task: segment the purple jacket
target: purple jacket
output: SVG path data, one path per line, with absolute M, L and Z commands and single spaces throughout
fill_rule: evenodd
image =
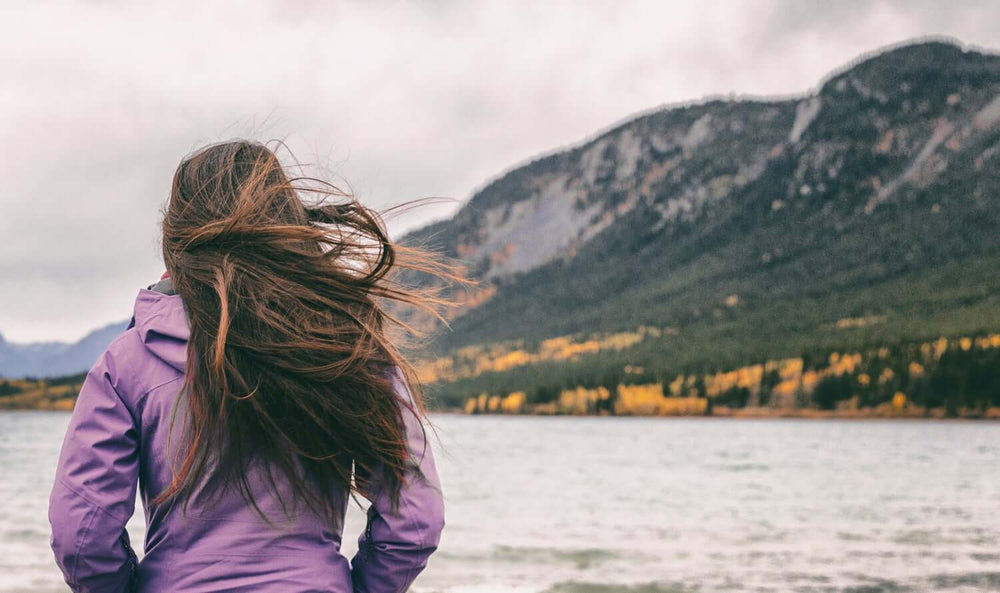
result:
M 427 480 L 411 472 L 404 483 L 398 514 L 390 513 L 388 495 L 376 495 L 369 509 L 366 529 L 359 537 L 359 551 L 350 561 L 340 553 L 342 535 L 305 509 L 290 521 L 282 518 L 279 504 L 268 488 L 254 488 L 261 507 L 278 527 L 267 526 L 236 493 L 227 494 L 215 508 L 203 509 L 196 494 L 185 514 L 149 503 L 172 480 L 166 446 L 171 408 L 183 379 L 189 326 L 181 299 L 163 283 L 139 291 L 130 327 L 109 346 L 86 376 L 63 443 L 49 505 L 51 544 L 57 563 L 73 591 L 109 593 L 130 591 L 199 593 L 228 591 L 307 592 L 403 592 L 411 585 L 437 547 L 444 524 L 442 494 L 430 447 L 425 450 L 419 420 L 402 405 L 411 454 Z M 137 486 L 144 503 L 147 529 L 144 558 L 137 563 L 125 526 L 134 509 Z M 412 398 L 396 368 L 397 397 Z M 348 497 L 346 492 L 331 492 L 345 513 Z

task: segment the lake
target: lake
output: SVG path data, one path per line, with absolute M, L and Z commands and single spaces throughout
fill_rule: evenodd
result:
M 691 419 L 588 417 L 498 417 L 434 415 L 441 442 L 434 445 L 446 499 L 446 528 L 439 548 L 412 591 L 451 593 L 531 593 L 839 592 L 864 593 L 1000 591 L 1000 423 L 981 422 Z M 0 592 L 67 592 L 48 548 L 47 498 L 68 413 L 0 412 Z M 352 508 L 345 533 L 345 554 L 353 554 L 364 519 L 361 509 Z M 128 528 L 138 548 L 143 532 L 141 508 Z

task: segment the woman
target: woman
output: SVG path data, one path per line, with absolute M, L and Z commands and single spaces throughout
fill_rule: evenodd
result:
M 402 592 L 409 587 L 437 547 L 444 524 L 442 492 L 424 429 L 425 412 L 414 371 L 388 333 L 387 320 L 417 336 L 418 332 L 387 312 L 388 301 L 413 305 L 443 321 L 437 305 L 452 305 L 429 290 L 406 289 L 389 272 L 403 268 L 470 285 L 459 267 L 437 261 L 426 251 L 389 242 L 378 215 L 330 185 L 308 178 L 289 178 L 273 151 L 258 142 L 236 141 L 206 147 L 183 161 L 177 169 L 162 224 L 162 250 L 167 272 L 159 283 L 139 291 L 130 325 L 107 349 L 86 376 L 63 444 L 49 506 L 54 555 L 72 591 L 108 593 L 118 591 L 180 592 L 255 591 Z M 371 501 L 358 552 L 349 562 L 339 551 L 346 505 L 356 492 Z M 143 500 L 147 530 L 144 559 L 137 561 L 124 526 L 133 512 L 137 485 Z M 330 197 L 350 198 L 341 203 L 328 203 Z

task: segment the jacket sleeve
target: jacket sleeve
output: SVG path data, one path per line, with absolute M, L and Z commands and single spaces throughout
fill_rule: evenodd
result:
M 72 591 L 109 593 L 131 591 L 135 587 L 136 559 L 124 527 L 134 511 L 139 462 L 137 425 L 116 389 L 116 378 L 113 358 L 106 351 L 88 373 L 80 392 L 64 439 L 49 500 L 50 542 L 56 561 Z
M 384 491 L 371 475 L 357 475 L 356 479 L 370 495 L 372 502 L 368 510 L 368 519 L 365 531 L 360 535 L 358 551 L 352 560 L 352 575 L 355 593 L 401 593 L 407 590 L 426 565 L 431 554 L 437 549 L 444 524 L 444 506 L 440 484 L 430 446 L 425 441 L 419 418 L 405 406 L 401 405 L 411 463 L 401 488 L 398 513 L 390 512 L 388 493 Z M 396 366 L 395 372 L 396 395 L 412 403 L 412 397 Z

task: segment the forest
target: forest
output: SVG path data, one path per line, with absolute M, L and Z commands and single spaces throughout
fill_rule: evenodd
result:
M 594 414 L 603 415 L 803 415 L 942 417 L 1000 417 L 1000 333 L 881 346 L 857 351 L 810 352 L 797 357 L 771 360 L 727 370 L 703 373 L 663 374 L 629 363 L 618 372 L 608 371 L 581 381 L 558 371 L 546 376 L 543 369 L 560 369 L 550 363 L 558 359 L 579 357 L 581 352 L 600 353 L 602 340 L 574 343 L 564 338 L 547 344 L 540 352 L 510 351 L 487 362 L 472 363 L 445 358 L 422 367 L 422 376 L 439 384 L 437 407 L 450 408 L 459 404 L 466 413 Z M 525 370 L 512 375 L 526 378 L 522 388 L 480 392 L 457 400 L 447 381 L 458 381 L 458 377 L 487 379 L 502 370 L 508 373 L 513 365 Z M 612 348 L 653 332 L 648 327 L 639 332 L 603 340 Z M 476 357 L 475 351 L 464 351 L 463 355 Z

